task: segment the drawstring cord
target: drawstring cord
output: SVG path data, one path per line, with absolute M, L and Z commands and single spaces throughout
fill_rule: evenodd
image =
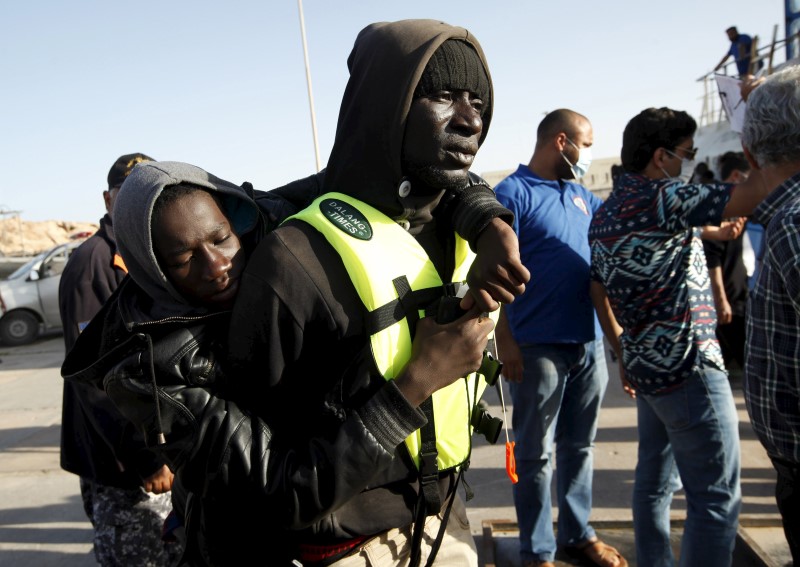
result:
M 157 434 L 157 444 L 162 445 L 166 443 L 165 436 L 163 432 L 163 425 L 160 406 L 160 401 L 158 393 L 158 388 L 154 364 L 154 356 L 152 340 L 149 334 L 144 334 L 147 343 L 149 356 L 149 367 L 152 385 L 152 391 L 155 404 L 157 425 L 158 429 Z

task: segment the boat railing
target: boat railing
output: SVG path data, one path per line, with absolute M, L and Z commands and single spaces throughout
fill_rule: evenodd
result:
M 793 43 L 795 53 L 800 52 L 800 32 L 780 40 L 777 39 L 777 24 L 773 31 L 773 36 L 770 44 L 759 47 L 759 36 L 753 36 L 752 50 L 750 66 L 750 74 L 757 76 L 766 76 L 779 69 L 789 62 L 786 56 L 787 50 L 781 48 Z M 716 75 L 738 77 L 738 70 L 734 61 L 728 61 L 722 67 L 707 72 L 696 81 L 703 83 L 702 104 L 698 122 L 700 126 L 707 125 L 727 120 L 717 86 Z

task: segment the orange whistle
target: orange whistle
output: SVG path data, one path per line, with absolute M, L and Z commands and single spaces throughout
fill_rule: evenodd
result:
M 506 470 L 507 474 L 513 483 L 516 484 L 518 481 L 518 476 L 516 472 L 516 464 L 515 460 L 514 453 L 515 442 L 506 442 Z

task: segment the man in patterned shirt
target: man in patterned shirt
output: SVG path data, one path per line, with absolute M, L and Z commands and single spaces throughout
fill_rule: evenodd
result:
M 637 563 L 651 567 L 674 565 L 670 539 L 670 505 L 677 480 L 675 467 L 686 490 L 687 516 L 681 546 L 681 565 L 729 566 L 735 542 L 741 498 L 739 483 L 740 457 L 736 408 L 715 333 L 716 317 L 706 264 L 699 235 L 702 225 L 719 225 L 722 219 L 747 215 L 768 193 L 757 173 L 741 185 L 687 183 L 693 171 L 695 121 L 686 113 L 665 108 L 648 108 L 632 119 L 625 128 L 621 155 L 624 171 L 604 205 L 595 214 L 589 233 L 592 252 L 592 296 L 604 331 L 620 359 L 623 387 L 637 402 L 639 446 L 633 500 Z
M 771 76 L 753 91 L 748 100 L 742 139 L 746 155 L 753 168 L 760 170 L 767 184 L 777 189 L 754 211 L 753 219 L 766 227 L 763 266 L 749 301 L 746 333 L 745 400 L 754 430 L 767 451 L 777 472 L 776 500 L 782 516 L 784 530 L 795 564 L 800 565 L 800 111 L 800 66 L 794 66 Z

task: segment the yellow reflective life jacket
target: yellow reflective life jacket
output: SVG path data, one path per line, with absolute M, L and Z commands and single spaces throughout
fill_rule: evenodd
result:
M 307 208 L 290 218 L 300 219 L 316 228 L 340 255 L 360 298 L 370 315 L 383 311 L 396 311 L 390 308 L 402 300 L 393 282 L 404 275 L 412 291 L 430 290 L 441 296 L 444 292 L 444 286 L 432 262 L 416 239 L 394 221 L 373 207 L 352 197 L 333 192 L 319 197 Z M 473 373 L 436 392 L 432 395 L 438 471 L 455 468 L 467 461 L 470 455 L 472 427 L 470 423 L 472 412 L 487 384 L 482 374 Z M 412 338 L 407 316 L 401 315 L 376 332 L 369 331 L 373 358 L 379 370 L 387 381 L 393 379 L 402 371 L 411 355 Z M 452 282 L 464 282 L 474 256 L 466 241 L 456 235 L 455 266 Z M 406 438 L 405 444 L 416 465 L 420 468 L 421 429 Z M 496 321 L 497 311 L 491 317 Z

